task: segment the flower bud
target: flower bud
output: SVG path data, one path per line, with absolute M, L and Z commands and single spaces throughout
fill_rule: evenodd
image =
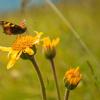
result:
M 73 68 L 69 70 L 65 73 L 64 79 L 65 87 L 70 90 L 74 90 L 72 89 L 76 88 L 82 77 L 82 75 L 80 73 L 79 67 L 75 68 Z
M 54 39 L 51 41 L 49 37 L 47 37 L 43 39 L 43 50 L 45 55 L 47 59 L 53 59 L 56 55 L 56 47 L 55 49 L 56 46 L 59 42 L 59 38 L 55 39 Z

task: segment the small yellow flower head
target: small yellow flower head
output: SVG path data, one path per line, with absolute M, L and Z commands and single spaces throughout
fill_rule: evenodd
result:
M 47 59 L 51 59 L 55 57 L 56 53 L 55 47 L 56 47 L 59 42 L 59 38 L 54 39 L 51 41 L 49 37 L 47 37 L 43 39 L 43 48 L 45 55 Z
M 29 35 L 25 35 L 24 37 L 24 35 L 20 36 L 18 36 L 14 43 L 13 42 L 12 47 L 4 47 L 0 46 L 0 50 L 2 51 L 6 51 L 10 53 L 8 53 L 9 61 L 9 62 L 7 66 L 7 69 L 11 68 L 16 62 L 20 57 L 22 54 L 34 55 L 36 52 L 35 44 L 38 44 L 40 40 L 40 38 L 42 34 L 42 32 L 38 33 L 34 36 L 34 37 Z
M 30 47 L 31 49 L 33 46 L 34 45 L 38 43 L 39 43 L 40 39 L 40 37 L 42 34 L 42 32 L 38 33 L 37 34 L 37 35 L 33 37 L 34 36 L 28 35 L 24 35 L 26 36 L 21 35 L 23 36 L 18 36 L 14 43 L 13 42 L 12 48 L 13 50 L 22 51 L 24 51 L 27 47 L 27 51 Z
M 80 73 L 79 67 L 75 68 L 73 68 L 69 70 L 65 73 L 64 79 L 65 87 L 67 87 L 67 89 L 71 90 L 75 88 L 76 88 L 82 77 L 82 75 Z

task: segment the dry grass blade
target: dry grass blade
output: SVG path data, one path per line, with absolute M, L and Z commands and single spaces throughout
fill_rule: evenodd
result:
M 84 42 L 78 34 L 78 33 L 71 24 L 64 16 L 54 4 L 49 0 L 44 0 L 46 1 L 49 6 L 50 4 L 50 6 L 59 17 L 64 23 L 72 32 L 73 35 L 76 39 L 85 52 L 91 57 L 92 57 L 92 58 L 95 62 L 97 65 L 98 67 L 100 64 L 97 57 L 94 55 Z

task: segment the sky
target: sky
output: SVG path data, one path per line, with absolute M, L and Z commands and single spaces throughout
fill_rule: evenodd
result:
M 20 9 L 21 0 L 0 0 L 0 12 L 8 11 L 11 10 Z M 36 4 L 34 5 L 39 5 L 44 4 L 45 0 L 29 0 L 31 1 L 29 5 Z M 67 0 L 67 4 L 68 2 L 72 2 L 75 3 L 76 1 L 76 3 L 80 1 L 81 0 Z M 59 1 L 58 2 L 62 0 L 51 0 L 51 1 L 55 2 Z
M 9 11 L 10 10 L 14 10 L 20 8 L 21 0 L 0 0 L 0 12 Z M 31 0 L 30 5 L 34 4 L 33 3 L 37 5 L 43 4 L 45 1 L 46 0 Z M 60 0 L 52 0 L 50 1 L 55 1 L 55 2 Z
M 21 0 L 0 0 L 0 11 L 5 11 L 12 10 L 20 8 Z M 42 4 L 44 0 L 31 0 L 31 3 L 29 4 L 34 4 L 32 3 L 37 4 Z
M 20 7 L 20 4 L 21 0 L 0 0 L 0 11 L 4 11 L 16 9 Z

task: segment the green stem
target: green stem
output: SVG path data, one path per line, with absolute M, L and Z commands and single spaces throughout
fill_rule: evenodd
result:
M 69 99 L 69 95 L 70 91 L 68 88 L 65 92 L 64 100 L 68 100 Z
M 62 100 L 61 99 L 59 88 L 57 77 L 55 67 L 53 59 L 50 59 L 50 61 L 53 73 L 56 86 L 58 96 L 58 100 Z
M 32 63 L 33 64 L 36 71 L 38 75 L 38 79 L 39 78 L 42 90 L 42 92 L 43 100 L 47 100 L 46 91 L 45 92 L 45 87 L 42 76 L 37 63 L 34 56 L 29 56 L 30 59 Z
M 90 70 L 93 77 L 95 81 L 95 83 L 94 83 L 97 89 L 98 88 L 99 90 L 99 87 L 97 83 L 98 83 L 98 80 L 96 75 L 93 69 L 93 67 L 91 63 L 89 63 L 91 62 L 87 60 L 87 64 Z

